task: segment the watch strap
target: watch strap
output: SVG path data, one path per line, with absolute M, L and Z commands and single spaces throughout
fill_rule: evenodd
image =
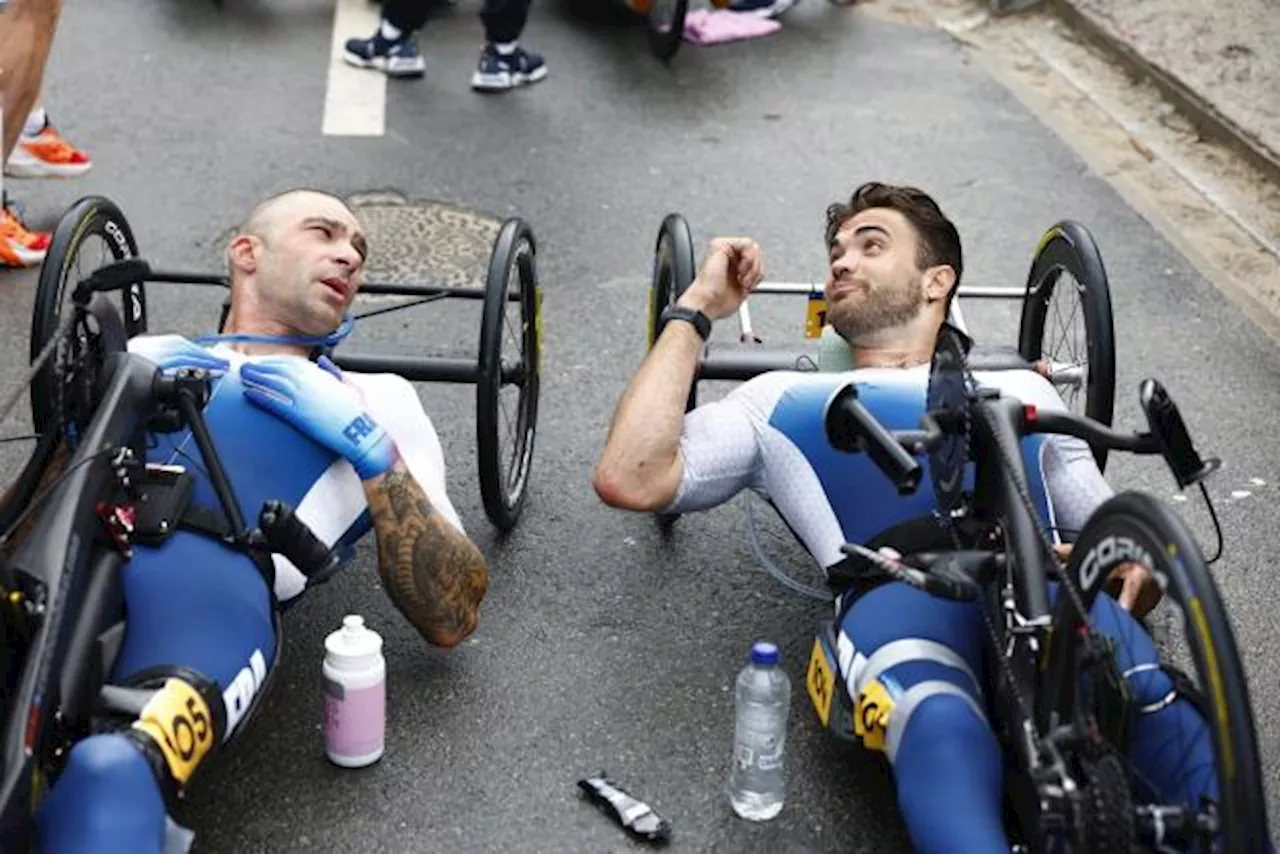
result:
M 661 312 L 659 320 L 659 331 L 664 328 L 669 320 L 683 320 L 692 324 L 699 335 L 706 342 L 711 332 L 711 320 L 700 310 L 678 305 L 670 305 Z

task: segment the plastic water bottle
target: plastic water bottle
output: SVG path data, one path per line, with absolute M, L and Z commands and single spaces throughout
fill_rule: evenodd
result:
M 779 650 L 775 644 L 757 641 L 752 647 L 749 662 L 737 675 L 735 693 L 735 733 L 732 765 L 728 787 L 730 803 L 736 814 L 745 819 L 759 821 L 772 819 L 782 810 L 785 796 L 784 760 L 791 687 L 790 678 L 779 665 Z
M 377 633 L 365 627 L 363 618 L 355 614 L 344 617 L 342 628 L 329 634 L 325 641 L 326 656 L 323 665 L 325 724 L 324 730 L 326 751 L 330 760 L 339 766 L 355 768 L 372 764 L 382 756 L 385 745 L 385 661 L 382 654 L 382 639 Z

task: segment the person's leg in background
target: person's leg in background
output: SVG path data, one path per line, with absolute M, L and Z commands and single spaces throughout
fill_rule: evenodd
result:
M 542 57 L 521 47 L 519 41 L 526 25 L 531 0 L 486 0 L 481 16 L 486 39 L 477 70 L 473 76 L 472 87 L 478 91 L 487 92 L 504 91 L 545 78 L 547 74 L 547 65 Z
M 3 148 L 0 152 L 0 162 L 7 162 L 18 141 L 26 119 L 37 105 L 42 85 L 45 67 L 62 7 L 62 0 L 7 0 L 0 8 L 0 125 L 3 131 Z M 42 263 L 51 237 L 47 234 L 29 231 L 10 205 L 0 178 L 0 267 L 29 267 Z
M 425 72 L 425 63 L 418 49 L 416 34 L 425 23 L 430 7 L 428 0 L 384 0 L 381 20 L 378 30 L 370 37 L 349 39 L 344 46 L 344 60 L 355 67 L 378 69 L 392 77 L 421 77 Z

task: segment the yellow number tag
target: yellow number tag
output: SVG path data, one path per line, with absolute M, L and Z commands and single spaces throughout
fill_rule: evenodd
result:
M 814 292 L 809 295 L 807 309 L 805 337 L 810 339 L 819 338 L 826 324 L 827 306 L 824 294 L 818 292 Z
M 806 676 L 806 686 L 812 703 L 824 727 L 828 726 L 835 687 L 835 677 L 820 640 L 815 639 Z
M 855 717 L 855 734 L 859 736 L 867 748 L 873 750 L 883 750 L 886 732 L 895 703 L 880 680 L 876 679 L 866 686 L 859 696 Z
M 212 717 L 205 701 L 194 688 L 179 679 L 168 679 L 164 686 L 145 706 L 134 726 L 148 734 L 157 743 L 165 757 L 171 774 L 178 785 L 185 785 L 203 759 L 214 746 L 215 736 Z

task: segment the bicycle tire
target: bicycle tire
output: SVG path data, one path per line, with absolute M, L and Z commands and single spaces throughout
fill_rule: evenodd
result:
M 1065 571 L 1080 591 L 1086 611 L 1091 608 L 1113 566 L 1144 554 L 1149 571 L 1167 580 L 1164 593 L 1181 608 L 1191 656 L 1211 713 L 1205 718 L 1213 733 L 1214 755 L 1220 790 L 1219 812 L 1226 851 L 1241 854 L 1266 851 L 1269 841 L 1264 794 L 1253 715 L 1245 674 L 1229 618 L 1202 553 L 1189 527 L 1168 505 L 1145 493 L 1123 492 L 1108 499 L 1092 515 L 1081 532 Z M 1084 619 L 1067 595 L 1059 595 L 1054 606 L 1050 668 L 1052 673 L 1059 660 L 1073 661 L 1075 639 Z M 1059 716 L 1072 710 L 1058 706 Z M 1131 545 L 1118 548 L 1127 536 Z
M 1090 232 L 1081 224 L 1064 219 L 1050 228 L 1041 238 L 1028 275 L 1019 328 L 1019 353 L 1026 361 L 1035 362 L 1043 356 L 1045 327 L 1050 301 L 1063 271 L 1069 272 L 1082 291 L 1081 299 L 1084 310 L 1087 362 L 1088 366 L 1085 393 L 1085 416 L 1097 422 L 1111 427 L 1114 412 L 1115 390 L 1115 334 L 1109 283 L 1100 252 Z M 1100 469 L 1105 469 L 1108 450 L 1094 445 L 1091 450 Z
M 535 267 L 536 247 L 533 233 L 526 222 L 514 217 L 503 224 L 492 250 L 483 305 L 477 369 L 477 452 L 482 501 L 488 519 L 504 534 L 514 528 L 525 503 L 535 440 L 538 408 L 542 327 L 540 297 Z M 503 423 L 500 394 L 505 383 L 502 349 L 506 311 L 513 285 L 520 288 L 521 323 L 520 338 L 520 393 L 516 423 L 516 448 L 511 467 L 504 467 L 500 435 Z
M 669 62 L 677 54 L 681 46 L 688 9 L 688 0 L 670 0 L 673 4 L 670 22 L 656 22 L 653 11 L 649 12 L 646 19 L 648 30 L 648 41 L 651 53 L 662 62 Z
M 88 237 L 98 235 L 110 249 L 113 262 L 137 257 L 137 246 L 131 227 L 117 206 L 105 197 L 87 196 L 74 203 L 60 219 L 40 270 L 33 309 L 29 358 L 33 364 L 60 327 L 63 306 L 67 302 L 69 279 L 74 273 L 79 251 Z M 62 440 L 52 429 L 57 383 L 51 358 L 32 380 L 29 393 L 33 427 L 38 437 L 36 446 L 22 469 L 0 501 L 0 534 L 8 532 L 21 516 L 35 495 Z M 129 337 L 146 331 L 145 293 L 140 282 L 121 293 L 125 336 Z
M 690 227 L 685 219 L 678 213 L 670 213 L 663 219 L 655 245 L 652 276 L 649 294 L 647 347 L 650 351 L 655 344 L 659 333 L 660 316 L 667 307 L 676 303 L 692 283 L 696 273 L 696 261 Z M 686 413 L 697 406 L 696 378 L 686 402 Z

